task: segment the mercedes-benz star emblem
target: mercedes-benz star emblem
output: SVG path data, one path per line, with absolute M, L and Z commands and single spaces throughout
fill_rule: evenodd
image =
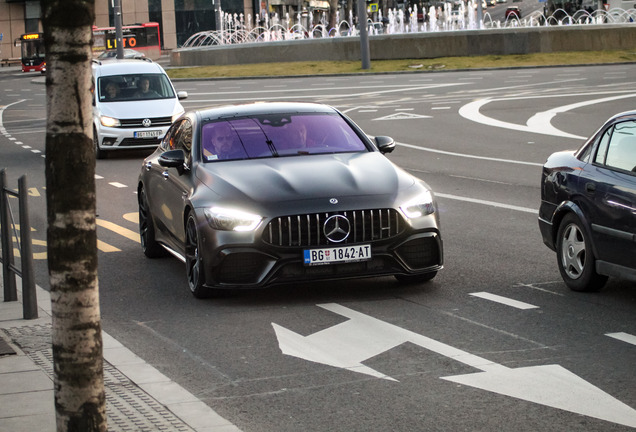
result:
M 338 243 L 343 241 L 349 236 L 351 227 L 349 220 L 345 216 L 339 215 L 333 215 L 326 220 L 323 226 L 323 230 L 324 234 L 328 240 L 334 243 Z
M 338 202 L 337 198 L 332 198 L 329 200 L 330 204 L 337 204 Z
M 142 120 L 142 125 L 145 127 L 150 127 L 152 123 L 150 119 L 147 118 Z

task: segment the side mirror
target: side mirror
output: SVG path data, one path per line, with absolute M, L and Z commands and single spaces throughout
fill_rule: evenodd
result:
M 182 175 L 185 169 L 185 153 L 180 149 L 175 150 L 170 150 L 162 153 L 158 160 L 160 166 L 167 168 L 176 168 L 179 174 Z
M 180 91 L 176 93 L 179 100 L 186 99 L 188 97 L 188 93 L 185 91 Z
M 376 136 L 375 138 L 375 142 L 380 152 L 384 154 L 392 152 L 395 148 L 396 145 L 394 140 L 390 137 L 386 136 Z

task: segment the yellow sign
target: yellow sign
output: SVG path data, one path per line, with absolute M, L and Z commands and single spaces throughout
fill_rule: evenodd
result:
M 28 40 L 39 39 L 40 37 L 40 35 L 38 34 L 26 34 L 22 36 L 23 41 L 24 40 Z

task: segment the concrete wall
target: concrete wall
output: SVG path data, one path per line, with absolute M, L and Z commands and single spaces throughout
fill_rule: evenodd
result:
M 371 60 L 434 58 L 450 56 L 505 55 L 514 54 L 547 53 L 570 51 L 636 49 L 636 23 L 615 25 L 578 25 L 487 30 L 475 30 L 369 36 Z M 360 61 L 360 43 L 358 37 L 342 37 L 306 40 L 267 42 L 194 48 L 184 48 L 173 50 L 171 54 L 171 66 L 222 65 L 260 63 L 287 61 L 318 61 L 322 60 L 345 61 Z

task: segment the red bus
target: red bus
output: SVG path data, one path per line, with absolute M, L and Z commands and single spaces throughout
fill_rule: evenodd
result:
M 20 35 L 21 53 L 21 58 L 22 72 L 37 71 L 45 74 L 46 68 L 45 53 L 43 37 L 43 33 L 30 33 Z
M 127 25 L 122 26 L 123 44 L 123 48 L 130 48 L 142 52 L 148 57 L 155 60 L 159 58 L 161 53 L 161 45 L 159 28 L 159 24 L 155 22 L 150 22 L 141 24 Z M 93 26 L 93 32 L 94 40 L 93 51 L 96 56 L 100 54 L 104 51 L 116 50 L 116 32 L 115 27 L 101 27 Z

